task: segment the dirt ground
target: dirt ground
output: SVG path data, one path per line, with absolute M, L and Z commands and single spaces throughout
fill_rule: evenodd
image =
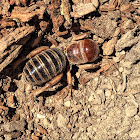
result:
M 33 0 L 2 0 L 0 3 L 0 140 L 28 139 L 37 140 L 56 140 L 60 139 L 65 140 L 109 140 L 113 139 L 122 140 L 140 140 L 140 31 L 140 1 L 138 0 L 81 0 L 41 0 L 37 1 Z M 86 70 L 80 69 L 77 65 L 73 65 L 71 71 L 73 88 L 64 99 L 65 90 L 67 86 L 66 70 L 64 75 L 61 81 L 37 96 L 32 96 L 28 98 L 31 93 L 30 89 L 37 89 L 45 85 L 35 86 L 30 86 L 27 82 L 23 80 L 22 73 L 26 60 L 16 67 L 16 62 L 33 50 L 41 46 L 56 46 L 65 49 L 74 40 L 78 40 L 80 36 L 94 40 L 98 45 L 100 49 L 100 54 L 96 61 L 91 63 L 100 66 L 94 69 Z

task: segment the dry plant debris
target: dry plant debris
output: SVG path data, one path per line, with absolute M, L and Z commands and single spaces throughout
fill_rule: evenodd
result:
M 41 0 L 37 1 L 33 0 L 2 0 L 0 3 L 0 127 L 0 140 L 5 139 L 9 140 L 16 139 L 20 140 L 23 139 L 42 140 L 57 139 L 75 140 L 108 139 L 140 139 L 140 71 L 140 5 L 139 0 L 71 0 Z M 16 61 L 26 55 L 31 51 L 41 46 L 65 47 L 72 42 L 82 37 L 92 39 L 100 46 L 100 54 L 97 62 L 93 63 L 95 70 L 82 70 L 82 65 L 78 67 L 73 66 L 72 73 L 73 88 L 71 97 L 61 98 L 60 89 L 66 82 L 65 76 L 60 82 L 37 97 L 26 100 L 31 91 L 28 90 L 38 88 L 38 86 L 31 86 L 24 83 L 21 76 L 25 61 L 14 70 L 13 69 Z

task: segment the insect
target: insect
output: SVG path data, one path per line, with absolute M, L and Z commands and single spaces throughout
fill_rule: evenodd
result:
M 67 88 L 69 91 L 72 87 L 72 79 L 70 71 L 69 66 L 66 65 L 66 61 L 68 60 L 70 66 L 75 64 L 79 66 L 82 64 L 82 68 L 86 69 L 90 69 L 94 66 L 91 64 L 84 64 L 84 63 L 91 62 L 95 61 L 97 59 L 99 52 L 99 48 L 97 44 L 93 41 L 90 39 L 84 39 L 82 40 L 76 41 L 68 46 L 67 48 L 66 46 L 66 55 L 59 47 L 53 48 L 48 48 L 47 46 L 43 46 L 34 50 L 25 57 L 21 59 L 23 60 L 22 61 L 29 59 L 26 64 L 23 70 L 23 79 L 29 83 L 35 85 L 41 85 L 41 84 L 46 82 L 45 86 L 44 86 L 33 91 L 32 93 L 35 97 L 50 87 L 56 84 L 60 81 L 63 76 L 64 69 L 65 70 L 68 66 L 67 73 L 67 81 L 68 85 Z M 22 62 L 21 61 L 20 59 L 17 63 L 18 63 Z

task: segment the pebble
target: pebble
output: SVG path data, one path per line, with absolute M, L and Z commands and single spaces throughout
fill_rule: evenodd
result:
M 104 81 L 106 84 L 108 81 L 108 79 L 105 78 Z
M 114 62 L 119 62 L 119 60 L 120 62 L 119 57 L 113 57 Z
M 117 92 L 121 92 L 122 90 L 122 85 L 119 84 L 117 88 Z
M 98 77 L 95 77 L 94 80 L 95 81 L 97 82 L 99 79 Z
M 91 95 L 88 99 L 88 100 L 90 103 L 93 99 L 93 95 Z
M 127 117 L 132 117 L 137 114 L 137 107 L 133 106 L 130 106 L 126 108 L 125 111 Z
M 50 126 L 50 123 L 47 119 L 46 117 L 44 120 L 43 118 L 43 123 L 46 128 L 49 124 Z
M 122 68 L 121 66 L 119 69 L 120 72 L 123 72 L 124 70 L 123 66 Z
M 70 107 L 71 105 L 70 101 L 67 101 L 63 104 L 67 107 Z
M 106 90 L 105 92 L 105 96 L 108 97 L 112 96 L 111 95 L 111 91 L 110 90 Z
M 10 103 L 14 103 L 14 96 L 12 94 L 11 96 L 7 98 L 7 101 Z
M 41 119 L 45 118 L 45 115 L 37 114 L 37 118 Z
M 140 116 L 138 115 L 137 115 L 134 117 L 136 121 L 139 121 L 140 120 Z
M 126 53 L 123 49 L 120 53 L 120 55 L 122 55 L 126 54 Z
M 58 114 L 57 117 L 57 121 L 58 127 L 62 128 L 66 127 L 66 121 L 64 117 L 60 114 Z
M 103 92 L 103 90 L 101 89 L 97 89 L 96 92 L 98 94 L 102 94 Z
M 117 72 L 116 70 L 113 74 L 115 75 L 113 76 L 118 76 L 119 74 L 118 70 Z

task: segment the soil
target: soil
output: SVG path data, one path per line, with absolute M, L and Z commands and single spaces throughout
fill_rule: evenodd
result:
M 54 140 L 58 139 L 69 140 L 93 140 L 109 139 L 140 140 L 140 31 L 140 2 L 137 0 L 121 0 L 123 1 L 103 0 L 96 1 L 88 0 L 41 0 L 37 1 L 31 0 L 2 0 L 0 3 L 0 64 L 0 140 L 28 139 L 37 140 Z M 90 63 L 96 68 L 85 70 L 81 66 L 73 65 L 71 70 L 72 78 L 72 91 L 66 97 L 67 81 L 66 71 L 64 71 L 64 75 L 60 82 L 45 91 L 37 96 L 29 96 L 44 85 L 35 86 L 31 85 L 24 80 L 22 72 L 27 60 L 18 65 L 18 61 L 27 55 L 33 50 L 42 46 L 65 48 L 74 41 L 81 39 L 81 37 L 94 40 L 100 49 L 100 53 L 96 61 Z

